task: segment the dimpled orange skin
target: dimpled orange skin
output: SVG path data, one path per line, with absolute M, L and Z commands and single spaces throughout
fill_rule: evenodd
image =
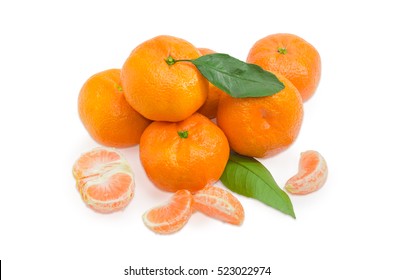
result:
M 207 118 L 199 113 L 195 113 L 190 117 L 183 121 L 177 123 L 165 122 L 153 122 L 144 132 L 141 138 L 140 147 L 140 159 L 148 177 L 159 188 L 166 191 L 173 192 L 182 189 L 186 189 L 192 192 L 198 191 L 206 186 L 219 180 L 225 168 L 229 155 L 229 145 L 226 137 L 219 127 Z M 188 136 L 185 138 L 185 131 Z
M 120 83 L 120 69 L 110 69 L 98 73 L 89 78 L 83 86 L 79 94 L 78 103 L 78 108 L 80 119 L 90 135 L 95 141 L 103 145 L 113 147 L 130 147 L 138 144 L 143 131 L 152 122 L 146 119 L 132 108 L 125 99 L 123 90 Z
M 217 124 L 224 132 L 228 139 L 231 148 L 238 153 L 242 155 L 261 158 L 273 156 L 289 147 L 296 139 L 301 127 L 303 116 L 303 106 L 300 94 L 296 88 L 287 79 L 280 75 L 276 74 L 279 80 L 284 83 L 285 88 L 272 96 L 253 98 L 235 98 L 228 95 L 223 96 L 219 104 L 217 116 Z
M 284 75 L 289 80 L 290 80 L 299 91 L 304 102 L 311 98 L 315 92 L 319 83 L 321 74 L 321 60 L 318 51 L 309 43 L 303 39 L 293 34 L 282 33 L 270 35 L 257 41 L 250 50 L 247 58 L 247 62 L 260 65 L 263 69 Z
M 217 114 L 218 104 L 221 97 L 225 93 L 221 90 L 209 82 L 209 86 L 208 95 L 206 101 L 198 111 L 198 113 L 200 113 L 211 119 L 215 118 Z M 206 48 L 198 48 L 202 55 L 212 54 L 215 53 L 214 51 Z
M 135 48 L 125 62 L 122 69 L 121 75 L 121 79 L 125 92 L 125 97 L 132 107 L 145 117 L 152 120 L 159 121 L 170 121 L 174 122 L 183 120 L 190 116 L 202 106 L 207 97 L 208 87 L 208 82 L 191 62 L 179 62 L 169 66 L 166 61 L 170 55 L 175 59 L 195 59 L 200 57 L 200 52 L 190 43 L 182 39 L 170 36 L 166 36 L 162 35 L 146 41 Z

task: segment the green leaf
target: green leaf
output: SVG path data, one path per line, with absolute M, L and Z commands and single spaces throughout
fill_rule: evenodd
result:
M 261 163 L 253 158 L 246 157 L 234 154 L 231 154 L 225 169 L 221 177 L 221 180 L 224 185 L 231 190 L 239 194 L 256 199 L 296 219 L 291 201 L 287 194 L 278 186 L 271 174 Z
M 284 84 L 273 74 L 264 70 L 258 65 L 246 63 L 235 58 L 227 54 L 216 53 L 202 56 L 196 59 L 190 61 L 196 66 L 203 76 L 213 84 L 233 97 L 241 98 L 246 97 L 259 97 L 272 95 L 284 89 Z

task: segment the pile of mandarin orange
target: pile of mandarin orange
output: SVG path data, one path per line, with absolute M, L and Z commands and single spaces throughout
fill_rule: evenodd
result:
M 149 210 L 142 217 L 147 227 L 158 233 L 172 233 L 182 228 L 193 213 L 197 211 L 231 224 L 240 225 L 244 218 L 244 210 L 238 199 L 227 190 L 214 185 L 223 173 L 231 150 L 242 155 L 260 158 L 272 156 L 288 148 L 296 139 L 301 127 L 303 116 L 303 103 L 313 95 L 318 85 L 321 72 L 320 56 L 313 46 L 300 37 L 290 34 L 274 34 L 261 39 L 252 46 L 246 61 L 255 64 L 275 74 L 286 88 L 269 97 L 235 98 L 214 86 L 189 62 L 167 64 L 168 56 L 178 60 L 190 60 L 215 52 L 204 48 L 197 48 L 185 40 L 170 36 L 159 36 L 146 41 L 134 48 L 121 69 L 105 70 L 90 77 L 81 88 L 78 101 L 79 116 L 84 126 L 93 139 L 102 146 L 81 155 L 74 165 L 73 170 L 79 192 L 88 206 L 99 212 L 111 212 L 122 209 L 130 202 L 134 194 L 134 175 L 127 161 L 117 148 L 124 148 L 139 145 L 140 160 L 147 175 L 153 184 L 162 190 L 174 193 L 167 204 Z M 289 190 L 296 194 L 296 183 L 305 177 L 299 174 Z

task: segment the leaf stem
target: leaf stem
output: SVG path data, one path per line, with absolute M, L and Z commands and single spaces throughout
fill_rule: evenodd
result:
M 172 65 L 178 62 L 192 62 L 192 60 L 186 59 L 181 59 L 177 60 L 175 59 L 170 55 L 169 54 L 168 58 L 165 59 L 165 60 L 168 65 Z

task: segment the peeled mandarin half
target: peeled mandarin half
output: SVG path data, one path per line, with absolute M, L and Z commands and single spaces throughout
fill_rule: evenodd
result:
M 106 213 L 113 212 L 124 208 L 130 202 L 134 195 L 135 184 L 134 180 L 134 176 L 130 166 L 124 157 L 116 150 L 112 148 L 97 148 L 81 155 L 75 163 L 73 167 L 73 174 L 77 182 L 77 187 L 85 203 L 91 208 L 99 212 Z
M 298 173 L 289 179 L 285 185 L 285 189 L 289 192 L 293 194 L 307 194 L 316 191 L 322 187 L 325 183 L 327 179 L 328 171 L 327 163 L 320 153 L 311 150 L 301 153 L 301 157 L 299 163 L 299 169 Z

